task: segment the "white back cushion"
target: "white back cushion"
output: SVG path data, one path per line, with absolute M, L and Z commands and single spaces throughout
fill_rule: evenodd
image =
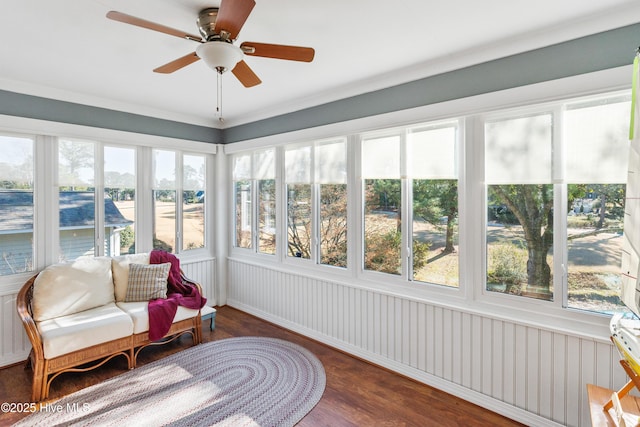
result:
M 95 257 L 93 258 L 82 258 L 69 263 L 51 265 L 38 274 L 34 284 L 32 307 L 35 321 L 41 321 L 72 314 L 114 302 L 114 289 L 111 270 L 111 259 L 107 257 Z
M 114 257 L 112 259 L 112 268 L 115 291 L 115 298 L 116 302 L 123 302 L 125 299 L 129 278 L 129 264 L 133 263 L 138 264 L 150 264 L 150 253 L 141 253 L 139 254 L 130 254 Z

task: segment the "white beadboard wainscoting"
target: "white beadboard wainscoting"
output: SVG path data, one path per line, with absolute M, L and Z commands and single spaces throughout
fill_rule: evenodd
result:
M 0 329 L 2 336 L 0 343 L 0 367 L 27 360 L 31 346 L 17 313 L 16 302 L 17 295 L 24 282 L 15 282 L 5 288 L 0 294 L 0 300 L 2 307 L 0 322 Z M 205 259 L 207 260 L 189 261 L 181 262 L 181 266 L 186 276 L 201 284 L 204 296 L 208 298 L 207 305 L 217 305 L 215 289 L 216 285 L 216 276 L 215 259 Z M 26 276 L 25 281 L 31 276 Z
M 181 261 L 181 267 L 186 277 L 187 277 L 199 283 L 202 287 L 202 291 L 207 300 L 207 305 L 217 305 L 217 295 L 215 291 L 216 287 L 216 259 L 205 259 L 207 260 L 193 261 Z
M 617 389 L 628 381 L 618 362 L 620 357 L 612 344 L 607 341 L 549 330 L 453 308 L 386 294 L 360 287 L 280 270 L 238 259 L 228 259 L 228 305 L 242 310 L 428 384 L 531 426 L 552 425 L 591 426 L 586 385 L 592 383 Z

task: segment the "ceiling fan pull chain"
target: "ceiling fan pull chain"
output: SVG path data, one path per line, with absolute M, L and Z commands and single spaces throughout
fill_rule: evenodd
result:
M 216 73 L 217 77 L 217 97 L 216 116 L 217 114 L 219 122 L 224 122 L 224 118 L 222 116 L 222 73 L 218 72 Z

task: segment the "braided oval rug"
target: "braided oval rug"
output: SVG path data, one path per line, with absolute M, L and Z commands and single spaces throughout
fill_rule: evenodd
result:
M 62 425 L 125 426 L 293 426 L 315 406 L 324 392 L 326 379 L 323 366 L 316 356 L 301 346 L 279 339 L 256 337 L 237 337 L 198 345 L 135 369 L 47 404 L 39 404 L 40 410 L 23 419 L 16 425 L 25 426 L 58 426 Z

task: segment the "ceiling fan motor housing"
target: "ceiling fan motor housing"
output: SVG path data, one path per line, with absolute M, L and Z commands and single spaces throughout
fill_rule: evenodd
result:
M 209 41 L 220 38 L 220 34 L 215 34 L 215 26 L 218 14 L 219 8 L 207 8 L 200 11 L 198 16 L 197 23 L 198 29 L 204 40 Z

